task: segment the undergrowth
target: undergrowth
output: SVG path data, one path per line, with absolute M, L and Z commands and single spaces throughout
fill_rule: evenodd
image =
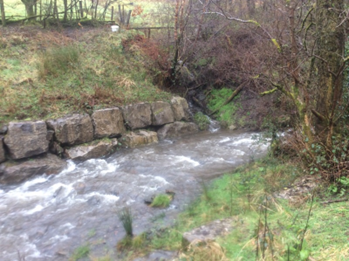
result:
M 340 202 L 333 204 L 321 204 L 321 200 L 312 194 L 305 194 L 290 201 L 276 197 L 275 193 L 291 187 L 294 180 L 301 175 L 302 171 L 293 164 L 280 162 L 279 159 L 268 158 L 240 168 L 233 173 L 227 174 L 213 182 L 208 191 L 211 197 L 201 197 L 183 213 L 179 217 L 174 227 L 154 232 L 151 240 L 148 244 L 146 250 L 153 249 L 180 250 L 185 260 L 197 260 L 204 253 L 197 250 L 186 252 L 182 250 L 182 233 L 217 219 L 228 218 L 232 219 L 234 230 L 230 233 L 216 241 L 221 248 L 222 252 L 214 245 L 207 246 L 201 249 L 203 251 L 209 247 L 213 248 L 220 253 L 224 253 L 224 258 L 220 256 L 221 260 L 348 260 L 349 254 L 348 232 L 349 218 L 348 203 Z

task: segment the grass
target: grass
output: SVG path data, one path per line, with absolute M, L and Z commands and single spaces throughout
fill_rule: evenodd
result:
M 150 206 L 152 207 L 163 208 L 167 208 L 169 206 L 172 199 L 170 195 L 164 194 L 159 194 L 157 195 L 156 195 L 152 202 Z
M 213 89 L 211 93 L 210 94 L 208 102 L 208 107 L 211 111 L 215 111 L 218 110 L 216 114 L 219 121 L 224 123 L 228 125 L 235 124 L 234 115 L 238 110 L 241 106 L 241 104 L 235 101 L 232 101 L 225 105 L 223 105 L 226 101 L 226 99 L 232 95 L 233 91 L 232 89 L 227 88 L 224 88 L 220 89 Z M 242 126 L 244 124 L 243 120 L 239 119 L 237 123 Z
M 126 236 L 132 239 L 133 235 L 133 219 L 132 214 L 129 208 L 126 208 L 122 210 L 119 216 L 119 218 L 121 221 L 123 225 L 124 229 L 126 233 Z
M 84 245 L 82 246 L 81 246 L 77 248 L 69 259 L 69 261 L 76 261 L 85 257 L 87 257 L 90 252 L 90 248 L 89 245 Z
M 56 118 L 71 112 L 90 112 L 97 109 L 116 106 L 143 101 L 169 100 L 170 94 L 160 89 L 153 84 L 153 60 L 145 53 L 139 43 L 134 40 L 136 32 L 111 33 L 110 28 L 95 28 L 69 29 L 65 32 L 45 31 L 35 26 L 27 26 L 23 29 L 13 30 L 9 28 L 4 29 L 2 39 L 0 36 L 0 77 L 2 81 L 0 87 L 0 124 L 15 120 L 43 119 Z M 70 33 L 74 33 L 74 37 L 70 37 Z
M 148 252 L 152 249 L 179 250 L 184 260 L 200 260 L 200 255 L 209 256 L 205 251 L 210 248 L 209 253 L 216 253 L 220 260 L 307 260 L 311 258 L 315 260 L 349 260 L 349 254 L 348 232 L 349 218 L 348 203 L 343 202 L 324 205 L 320 203 L 321 199 L 315 197 L 313 202 L 310 200 L 311 196 L 305 195 L 292 202 L 274 197 L 274 192 L 282 190 L 291 185 L 294 179 L 301 175 L 301 170 L 290 163 L 283 163 L 276 159 L 267 158 L 239 169 L 235 172 L 224 176 L 216 180 L 209 188 L 210 200 L 201 197 L 183 213 L 179 217 L 174 227 L 155 233 L 144 249 Z M 218 239 L 214 245 L 206 245 L 199 249 L 194 246 L 188 252 L 182 251 L 182 234 L 187 231 L 216 219 L 226 218 L 233 216 L 234 230 L 226 236 Z M 205 260 L 217 260 L 213 257 Z M 258 250 L 258 258 L 255 257 Z

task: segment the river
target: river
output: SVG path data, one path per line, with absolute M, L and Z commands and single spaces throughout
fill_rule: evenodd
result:
M 115 250 L 116 243 L 125 235 L 122 225 L 118 217 L 119 211 L 127 205 L 134 216 L 134 229 L 135 235 L 159 225 L 159 220 L 165 225 L 171 224 L 178 213 L 200 194 L 202 180 L 208 181 L 250 160 L 258 158 L 265 154 L 268 146 L 267 144 L 256 143 L 254 136 L 259 134 L 225 131 L 205 132 L 173 140 L 166 140 L 157 144 L 131 149 L 123 149 L 106 158 L 89 160 L 81 163 L 68 162 L 68 167 L 58 175 L 46 176 L 37 176 L 19 185 L 0 185 L 0 260 L 4 261 L 23 260 L 28 261 L 67 260 L 74 249 L 89 242 L 93 255 L 103 255 L 106 251 Z M 158 193 L 164 193 L 167 189 L 176 193 L 168 209 L 155 209 L 146 205 L 143 201 Z

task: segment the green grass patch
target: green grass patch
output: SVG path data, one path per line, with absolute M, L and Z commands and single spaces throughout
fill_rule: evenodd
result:
M 152 202 L 150 206 L 153 207 L 163 208 L 167 208 L 169 206 L 172 199 L 170 195 L 164 194 L 159 194 L 157 195 L 156 195 Z
M 223 104 L 226 102 L 227 98 L 231 96 L 234 90 L 227 88 L 223 88 L 221 89 L 213 89 L 210 94 L 208 101 L 208 108 L 212 111 L 216 111 L 217 118 L 219 121 L 224 123 L 228 125 L 235 123 L 234 115 L 242 105 L 238 102 L 236 102 L 237 98 L 225 105 Z M 243 122 L 239 122 L 240 125 Z
M 89 245 L 84 245 L 82 246 L 81 246 L 77 248 L 69 259 L 69 261 L 76 261 L 83 258 L 87 257 L 90 252 L 90 248 Z
M 205 197 L 200 198 L 187 209 L 178 219 L 175 226 L 160 233 L 155 233 L 148 248 L 155 249 L 182 250 L 182 233 L 217 219 L 232 217 L 234 224 L 232 233 L 216 241 L 223 247 L 227 260 L 307 260 L 311 257 L 315 260 L 348 260 L 349 256 L 348 230 L 349 220 L 348 202 L 343 202 L 325 205 L 321 204 L 316 196 L 311 204 L 311 195 L 304 195 L 297 201 L 291 203 L 286 200 L 275 198 L 273 193 L 290 186 L 295 178 L 301 175 L 300 169 L 289 163 L 283 163 L 276 159 L 268 158 L 238 169 L 235 173 L 227 174 L 213 182 L 209 188 L 210 200 L 206 200 Z M 190 257 L 190 252 L 185 255 Z

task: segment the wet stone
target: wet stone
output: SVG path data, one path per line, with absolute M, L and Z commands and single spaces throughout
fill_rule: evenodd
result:
M 76 145 L 92 141 L 94 136 L 92 121 L 89 115 L 85 114 L 72 114 L 74 115 L 69 115 L 65 117 L 57 119 L 49 120 L 47 122 L 49 129 L 54 130 L 55 134 L 55 140 L 59 142 L 60 144 L 65 145 Z
M 141 103 L 137 104 L 129 105 L 123 107 L 123 116 L 125 121 L 129 127 L 133 130 L 147 127 L 151 125 L 152 123 L 152 116 L 151 105 L 148 103 Z
M 0 123 L 0 135 L 5 135 L 6 134 L 8 130 L 8 126 L 6 125 L 1 125 Z
M 148 255 L 144 257 L 140 257 L 133 260 L 134 261 L 169 261 L 176 260 L 177 254 L 176 252 L 170 251 L 159 250 L 154 252 L 153 252 Z
M 1 136 L 0 137 L 0 163 L 1 163 L 5 161 L 6 161 L 5 148 L 4 150 L 3 139 L 5 137 Z
M 190 244 L 194 242 L 197 243 L 207 241 L 213 241 L 218 237 L 224 236 L 232 231 L 233 227 L 236 223 L 237 222 L 237 218 L 233 217 L 234 218 L 229 218 L 220 220 L 216 220 L 209 223 L 205 225 L 201 226 L 183 234 L 182 243 L 184 248 L 187 248 Z
M 185 135 L 197 133 L 199 131 L 198 127 L 195 123 L 189 122 L 175 122 L 173 123 L 167 124 L 158 130 L 158 135 L 159 139 L 173 138 L 178 137 Z
M 124 120 L 123 118 L 122 111 L 118 108 L 107 108 L 109 109 L 104 109 L 95 111 L 91 116 L 95 127 L 95 137 L 99 138 L 108 137 L 114 137 L 126 131 L 124 124 Z
M 172 109 L 170 104 L 166 102 L 159 101 L 151 104 L 152 112 L 152 125 L 156 126 L 160 126 L 169 123 L 174 122 L 174 117 Z
M 42 154 L 48 151 L 47 130 L 46 125 L 44 121 L 38 121 L 34 122 L 12 122 L 9 124 L 8 131 L 5 137 L 4 142 L 9 150 L 10 155 L 12 159 L 21 159 L 30 157 Z
M 189 121 L 190 117 L 189 107 L 187 102 L 185 98 L 179 97 L 176 96 L 171 99 L 171 103 L 174 116 L 174 117 L 176 121 L 180 121 L 184 120 L 185 121 Z
M 79 160 L 84 161 L 93 158 L 97 158 L 108 155 L 109 154 L 113 152 L 117 145 L 118 144 L 117 139 L 113 139 L 109 140 L 105 140 L 96 140 L 89 143 L 73 147 L 65 150 L 65 154 L 67 158 L 75 160 Z
M 57 174 L 61 171 L 66 167 L 66 162 L 56 156 L 52 154 L 45 154 L 47 155 L 36 157 L 37 158 L 23 160 L 19 162 L 7 162 L 0 164 L 0 183 L 10 184 L 17 183 L 21 182 L 30 177 L 34 175 L 47 174 Z
M 129 133 L 128 133 L 122 137 L 123 142 L 122 140 L 123 145 L 127 146 L 132 148 L 137 146 L 149 144 L 154 143 L 158 143 L 158 138 L 157 133 L 152 131 L 148 131 L 140 130 L 141 131 L 137 131 Z

